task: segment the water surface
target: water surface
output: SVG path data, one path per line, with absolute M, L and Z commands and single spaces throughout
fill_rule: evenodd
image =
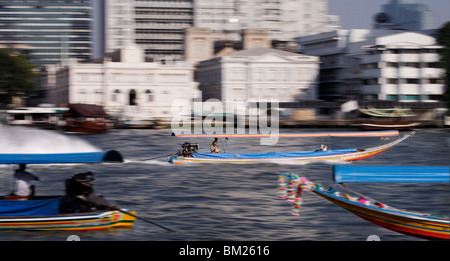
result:
M 42 182 L 36 182 L 38 195 L 55 195 L 64 193 L 64 180 L 79 172 L 93 171 L 96 178 L 94 183 L 97 192 L 102 194 L 113 204 L 136 211 L 138 215 L 177 231 L 171 233 L 140 220 L 136 220 L 134 229 L 121 229 L 75 233 L 83 240 L 113 240 L 138 241 L 145 240 L 168 241 L 193 240 L 241 240 L 300 241 L 306 240 L 321 241 L 355 241 L 366 240 L 369 235 L 377 235 L 383 240 L 421 240 L 378 227 L 309 192 L 304 192 L 304 203 L 298 217 L 290 215 L 291 204 L 277 198 L 278 188 L 278 172 L 291 172 L 308 177 L 312 181 L 327 186 L 331 185 L 332 166 L 336 162 L 328 162 L 305 164 L 272 164 L 229 165 L 218 164 L 172 165 L 167 162 L 167 156 L 177 151 L 183 140 L 170 136 L 170 130 L 112 130 L 108 134 L 96 135 L 63 135 L 71 140 L 82 141 L 103 150 L 116 149 L 122 153 L 126 161 L 122 164 L 77 164 L 55 165 L 29 165 L 29 170 L 42 178 Z M 352 189 L 395 207 L 442 215 L 450 215 L 450 184 L 393 184 L 350 184 Z M 386 151 L 371 158 L 348 164 L 370 164 L 448 166 L 450 157 L 450 131 L 443 129 L 419 129 L 413 137 Z M 225 150 L 235 152 L 254 152 L 312 150 L 324 143 L 333 148 L 361 147 L 381 144 L 380 138 L 297 138 L 293 139 L 281 139 L 275 147 L 259 146 L 259 140 L 239 139 L 229 141 Z M 62 231 L 54 232 L 0 231 L 0 240 L 64 240 L 75 232 Z M 11 174 L 16 166 L 0 165 L 0 190 L 9 191 L 12 179 Z M 330 131 L 321 129 L 286 129 L 279 132 Z M 213 140 L 194 140 L 199 143 L 202 150 L 206 151 Z M 346 129 L 338 129 L 334 131 L 350 131 Z M 55 136 L 62 134 L 51 131 Z M 65 141 L 60 141 L 62 147 Z

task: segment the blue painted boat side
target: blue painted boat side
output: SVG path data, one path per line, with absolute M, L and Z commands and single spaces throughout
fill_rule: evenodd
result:
M 409 182 L 419 183 L 428 182 L 441 182 L 450 183 L 450 167 L 446 166 L 401 166 L 379 165 L 334 165 L 333 170 L 333 178 L 336 183 L 363 182 L 398 182 L 396 183 Z

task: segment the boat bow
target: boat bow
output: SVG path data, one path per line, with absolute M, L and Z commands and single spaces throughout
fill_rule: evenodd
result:
M 326 190 L 319 184 L 315 184 L 306 178 L 291 174 L 288 175 L 280 173 L 279 180 L 279 198 L 285 199 L 293 204 L 291 215 L 298 215 L 302 204 L 302 191 L 307 190 L 311 191 L 325 199 L 341 207 L 355 215 L 377 225 L 397 232 L 416 237 L 434 240 L 450 240 L 450 218 L 446 217 L 395 208 L 360 194 L 356 197 L 352 196 L 347 193 L 343 194 L 335 190 L 335 185 Z M 339 165 L 334 167 L 334 180 L 338 182 L 441 182 L 448 183 L 450 176 L 449 167 L 400 166 L 355 166 Z M 381 177 L 373 177 L 378 173 Z M 380 174 L 383 170 L 384 174 Z

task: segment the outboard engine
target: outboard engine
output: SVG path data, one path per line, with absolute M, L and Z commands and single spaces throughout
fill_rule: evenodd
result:
M 93 172 L 87 172 L 85 173 L 80 173 L 75 175 L 71 178 L 65 181 L 66 195 L 62 199 L 58 210 L 62 213 L 76 213 L 110 209 L 109 203 L 100 195 L 95 194 L 92 182 L 94 181 Z
M 192 143 L 186 142 L 180 145 L 182 149 L 178 151 L 177 155 L 180 156 L 189 157 L 199 149 L 199 147 L 198 143 Z

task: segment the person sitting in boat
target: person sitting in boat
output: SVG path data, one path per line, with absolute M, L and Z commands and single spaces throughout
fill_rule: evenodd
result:
M 327 151 L 328 150 L 326 145 L 322 144 L 319 149 L 315 150 L 318 151 Z
M 212 143 L 210 149 L 212 154 L 213 153 L 220 153 L 221 151 L 221 150 L 218 144 L 217 145 L 218 139 L 219 138 L 215 138 L 215 139 Z
M 32 196 L 34 196 L 35 192 L 35 187 L 34 185 L 30 185 L 30 181 L 34 180 L 39 181 L 39 177 L 25 170 L 26 168 L 26 164 L 19 164 L 19 169 L 15 170 L 14 178 L 15 178 L 13 187 L 13 191 L 11 192 L 11 196 L 19 197 L 23 197 L 23 199 L 26 199 Z
M 66 195 L 61 202 L 60 209 L 60 213 L 76 213 L 110 209 L 115 208 L 110 206 L 106 200 L 100 195 L 94 193 L 93 185 L 91 182 L 95 180 L 92 172 L 88 172 L 84 173 L 75 174 L 72 178 L 65 180 Z

